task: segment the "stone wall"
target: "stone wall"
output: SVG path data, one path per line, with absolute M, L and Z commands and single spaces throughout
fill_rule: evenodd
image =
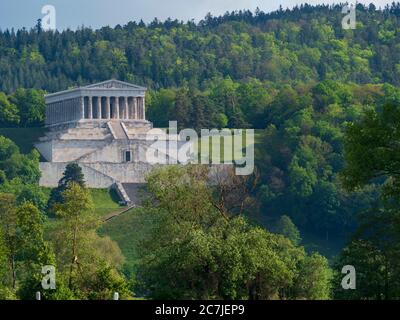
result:
M 50 162 L 53 161 L 53 151 L 52 144 L 53 146 L 53 141 L 49 140 L 51 141 L 47 141 L 36 143 L 35 146 L 39 152 L 46 160 Z
M 152 167 L 151 165 L 143 163 L 123 163 L 119 164 L 107 163 L 79 163 L 85 177 L 86 185 L 91 188 L 110 188 L 115 182 L 128 183 L 144 183 L 146 175 L 151 171 Z M 40 169 L 42 173 L 42 176 L 40 180 L 40 185 L 46 187 L 56 187 L 64 172 L 67 163 L 40 163 Z
M 92 163 L 90 164 L 84 164 L 89 166 L 97 171 L 102 173 L 110 177 L 116 181 L 123 183 L 144 183 L 146 176 L 150 171 L 154 167 L 149 164 L 143 163 L 120 163 L 116 164 L 110 163 Z
M 80 159 L 80 162 L 87 163 L 95 163 L 99 162 L 104 163 L 123 163 L 124 159 L 123 152 L 128 150 L 132 151 L 132 162 L 146 162 L 146 152 L 148 148 L 152 143 L 151 141 L 137 140 L 115 140 L 103 147 L 96 150 Z
M 96 151 L 107 145 L 107 142 L 101 141 L 92 141 L 88 140 L 84 141 L 78 141 L 70 140 L 66 141 L 54 140 L 53 143 L 53 151 L 52 162 L 68 162 L 75 161 L 80 158 L 86 155 Z
M 59 181 L 62 177 L 66 167 L 67 163 L 40 163 L 40 169 L 42 173 L 42 176 L 39 182 L 40 186 L 49 187 L 57 187 Z M 86 185 L 91 188 L 108 188 L 112 186 L 115 182 L 113 179 L 85 165 L 80 164 L 83 173 L 85 177 Z

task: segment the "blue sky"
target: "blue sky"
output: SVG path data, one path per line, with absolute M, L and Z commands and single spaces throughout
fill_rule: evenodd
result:
M 107 25 L 114 26 L 118 24 L 123 25 L 129 21 L 142 19 L 147 23 L 155 17 L 163 20 L 169 17 L 187 21 L 195 18 L 197 22 L 209 12 L 216 15 L 232 10 L 247 9 L 254 10 L 258 7 L 265 11 L 275 10 L 280 6 L 289 7 L 306 1 L 290 0 L 43 0 L 0 0 L 0 29 L 25 27 L 29 28 L 35 25 L 37 19 L 42 18 L 41 9 L 44 5 L 50 4 L 56 8 L 58 29 L 75 28 L 82 25 L 89 26 L 96 28 Z M 358 2 L 368 3 L 372 2 L 379 7 L 392 2 L 392 0 L 361 1 Z M 331 1 L 327 0 L 307 0 L 309 4 L 346 2 L 344 0 Z

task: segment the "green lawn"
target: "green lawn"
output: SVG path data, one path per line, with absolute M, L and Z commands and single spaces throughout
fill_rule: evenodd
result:
M 126 259 L 125 270 L 130 274 L 135 268 L 136 263 L 137 259 L 137 250 L 140 246 L 139 244 L 141 236 L 140 236 L 143 231 L 139 222 L 136 213 L 138 209 L 133 209 L 125 213 L 102 225 L 98 232 L 101 235 L 107 235 L 113 240 L 117 242 L 122 252 Z
M 102 217 L 124 207 L 119 204 L 120 199 L 118 195 L 114 189 L 90 189 L 90 191 L 93 201 L 96 215 Z
M 208 136 L 201 136 L 196 142 L 195 140 L 194 147 L 195 153 L 200 154 L 201 158 L 204 158 L 204 155 L 201 154 L 201 145 L 207 144 L 208 141 L 210 158 L 214 159 L 215 156 L 221 163 L 226 162 L 230 162 L 233 160 L 238 160 L 244 155 L 239 154 L 235 155 L 233 154 L 234 150 L 232 150 L 226 154 L 224 150 L 225 144 L 226 138 L 220 137 L 219 139 L 214 137 Z M 246 137 L 245 131 L 243 128 L 243 135 L 242 140 L 231 142 L 235 144 L 239 143 L 240 148 L 236 149 L 238 150 L 243 149 L 250 145 L 249 141 Z M 255 130 L 254 137 L 254 144 L 256 145 L 261 138 L 261 134 L 264 130 Z M 243 143 L 243 137 L 245 141 Z
M 45 136 L 46 128 L 0 128 L 0 135 L 8 138 L 15 142 L 20 149 L 21 153 L 28 153 L 34 148 L 34 144 L 39 141 L 39 138 Z
M 119 203 L 120 199 L 119 199 L 118 195 L 114 189 L 89 189 L 91 195 L 93 200 L 95 214 L 99 217 L 102 217 L 119 210 L 123 208 Z M 41 187 L 42 192 L 43 191 L 47 198 L 49 198 L 52 188 Z

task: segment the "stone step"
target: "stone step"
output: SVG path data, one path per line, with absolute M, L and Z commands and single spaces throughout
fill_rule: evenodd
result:
M 115 139 L 119 139 L 119 140 L 123 139 L 124 140 L 129 139 L 120 121 L 110 121 L 108 124 L 111 132 Z
M 125 206 L 126 205 L 130 205 L 132 202 L 130 198 L 125 190 L 124 186 L 119 182 L 116 182 L 113 186 L 113 187 L 117 192 L 121 199 Z
M 133 204 L 137 206 L 141 206 L 143 203 L 143 198 L 145 191 L 145 185 L 147 184 L 139 183 L 122 183 L 122 185 L 124 189 L 130 200 L 130 203 Z

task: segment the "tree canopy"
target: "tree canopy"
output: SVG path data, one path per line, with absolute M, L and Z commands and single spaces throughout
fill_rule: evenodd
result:
M 228 218 L 213 205 L 213 194 L 207 182 L 208 178 L 204 168 L 194 167 L 170 167 L 154 171 L 148 178 L 150 197 L 148 205 L 141 212 L 141 222 L 145 231 L 141 246 L 141 256 L 138 269 L 139 290 L 148 293 L 150 297 L 160 299 L 328 299 L 330 295 L 330 285 L 331 273 L 326 259 L 317 254 L 307 255 L 302 247 L 298 247 L 285 237 L 273 234 L 260 227 L 251 225 L 242 215 L 233 215 Z

